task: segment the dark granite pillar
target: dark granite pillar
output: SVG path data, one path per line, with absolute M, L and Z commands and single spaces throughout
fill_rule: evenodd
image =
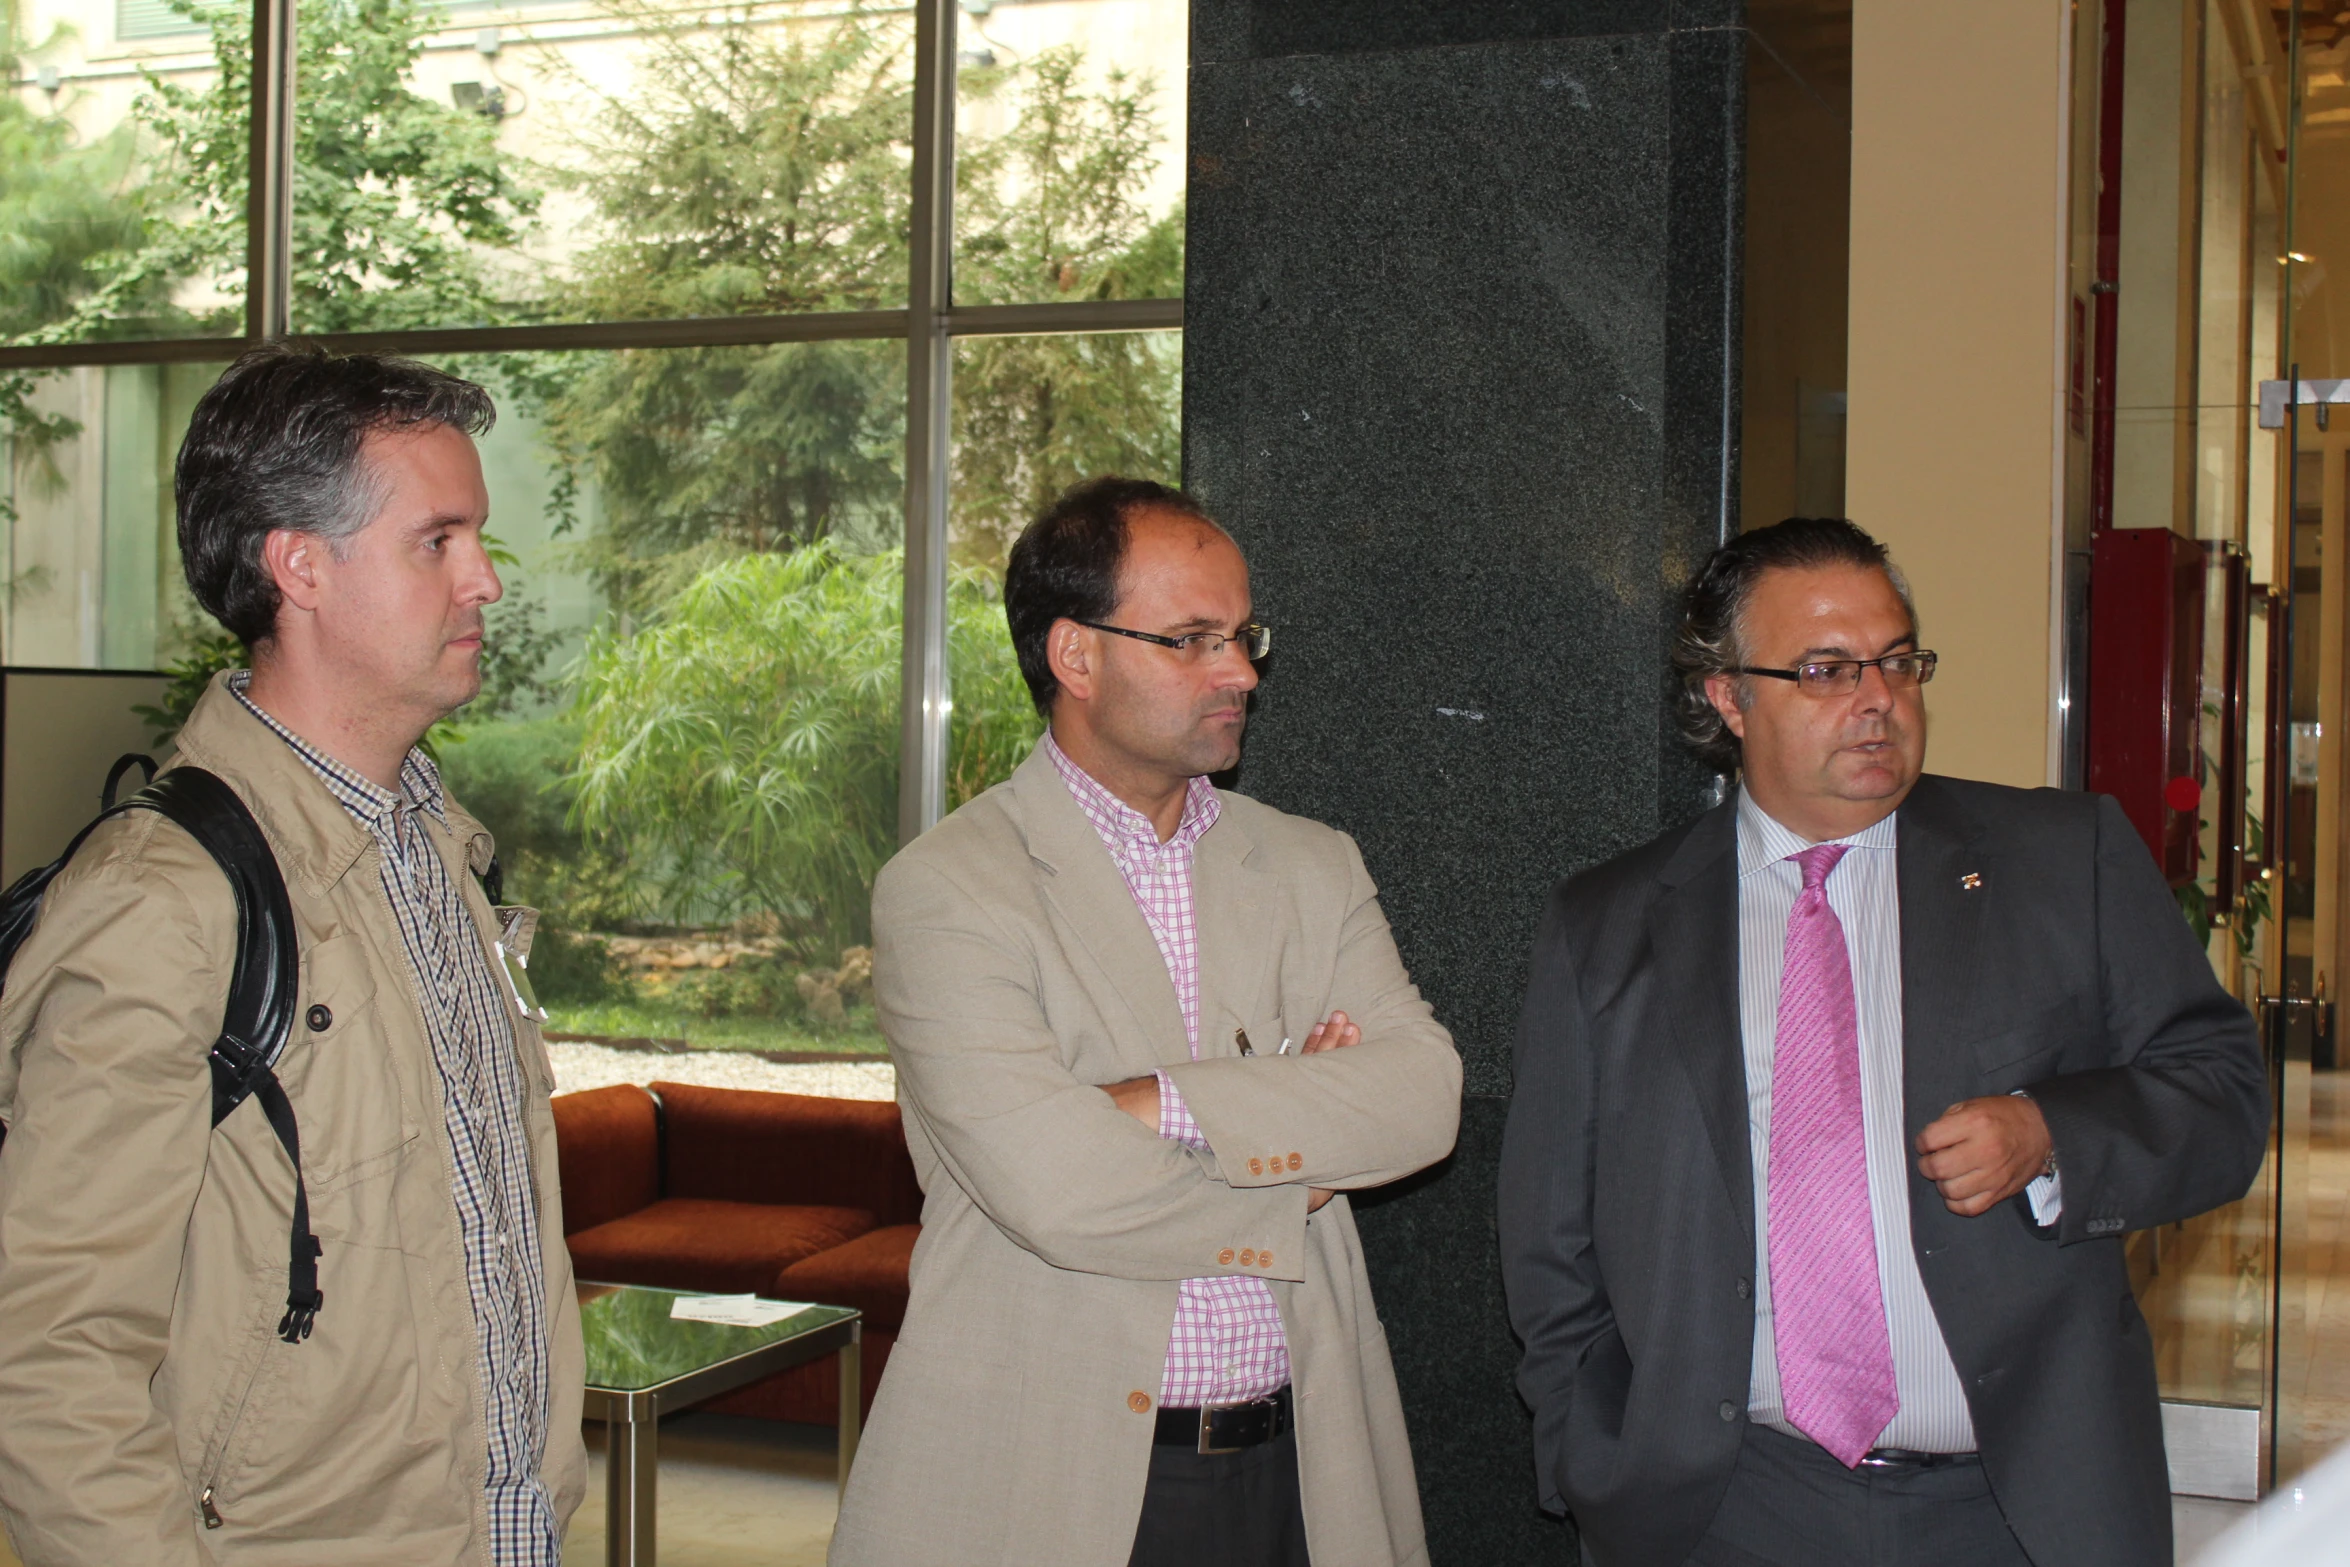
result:
M 1185 421 L 1187 479 L 1250 552 L 1260 615 L 1279 629 L 1238 786 L 1270 803 L 1342 826 L 1360 841 L 1411 970 L 1464 1050 L 1468 1091 L 1458 1152 L 1440 1170 L 1358 1207 L 1405 1394 L 1435 1562 L 1450 1567 L 1573 1561 L 1573 1534 L 1539 1517 L 1498 1276 L 1491 1200 L 1525 954 L 1548 885 L 1692 814 L 1709 783 L 1671 742 L 1663 702 L 1666 640 L 1688 570 L 1732 525 L 1743 35 L 1737 0 L 1193 0 Z

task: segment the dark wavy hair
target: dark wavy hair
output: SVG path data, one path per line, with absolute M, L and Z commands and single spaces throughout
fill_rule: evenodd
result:
M 197 404 L 174 469 L 178 535 L 186 579 L 197 601 L 250 649 L 273 635 L 281 598 L 262 558 L 263 541 L 272 530 L 286 529 L 321 537 L 337 552 L 374 517 L 384 498 L 381 483 L 361 460 L 362 442 L 371 433 L 439 424 L 479 437 L 495 423 L 492 399 L 481 386 L 409 360 L 270 344 L 239 357 Z
M 1741 744 L 1706 695 L 1705 684 L 1710 676 L 1730 673 L 1746 662 L 1740 623 L 1757 581 L 1769 570 L 1846 566 L 1883 571 L 1901 601 L 1914 633 L 1917 618 L 1908 585 L 1884 546 L 1847 519 L 1797 517 L 1739 535 L 1716 549 L 1687 585 L 1683 619 L 1674 640 L 1670 661 L 1679 680 L 1675 713 L 1683 738 L 1701 761 L 1718 772 L 1734 773 L 1741 763 Z M 1751 701 L 1752 678 L 1740 678 L 1736 697 L 1742 708 Z
M 1196 500 L 1182 490 L 1144 479 L 1104 476 L 1078 483 L 1054 502 L 1024 530 L 1009 552 L 1004 589 L 1005 613 L 1020 669 L 1038 711 L 1049 718 L 1058 687 L 1049 665 L 1047 646 L 1051 626 L 1058 620 L 1105 621 L 1115 613 L 1131 514 L 1142 509 L 1166 509 L 1217 526 Z

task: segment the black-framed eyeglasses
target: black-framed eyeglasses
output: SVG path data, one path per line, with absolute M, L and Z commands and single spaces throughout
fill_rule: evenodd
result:
M 1875 666 L 1889 686 L 1900 688 L 1928 683 L 1933 677 L 1939 657 L 1935 652 L 1920 650 L 1890 654 L 1876 659 L 1808 661 L 1790 669 L 1739 666 L 1730 672 L 1743 675 L 1762 676 L 1795 682 L 1808 696 L 1827 697 L 1849 694 L 1857 688 L 1863 670 Z
M 1246 657 L 1252 663 L 1262 660 L 1270 651 L 1273 630 L 1268 626 L 1253 622 L 1242 625 L 1230 636 L 1209 632 L 1199 632 L 1176 636 L 1159 635 L 1107 624 L 1078 620 L 1075 624 L 1173 649 L 1194 661 L 1209 661 L 1221 656 L 1227 646 L 1236 642 L 1242 646 Z

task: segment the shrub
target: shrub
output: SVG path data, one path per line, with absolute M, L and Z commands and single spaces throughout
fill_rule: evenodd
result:
M 786 553 L 743 556 L 705 569 L 650 622 L 630 632 L 608 625 L 591 634 L 579 662 L 573 716 L 580 727 L 574 823 L 637 873 L 664 917 L 682 924 L 712 924 L 766 913 L 814 938 L 810 946 L 837 951 L 867 939 L 871 879 L 897 845 L 901 560 L 896 551 L 856 557 L 822 541 Z M 952 805 L 1009 774 L 1040 729 L 1020 681 L 992 581 L 976 571 L 957 571 L 949 588 L 954 697 L 948 764 Z

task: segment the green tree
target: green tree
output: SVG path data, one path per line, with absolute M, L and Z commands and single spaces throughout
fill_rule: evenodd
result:
M 37 112 L 17 91 L 0 95 L 0 342 L 23 343 L 47 341 L 93 287 L 95 270 L 144 243 L 148 225 L 147 194 L 136 177 L 134 136 L 128 125 L 86 141 L 62 111 Z M 38 372 L 0 374 L 0 437 L 9 438 L 18 478 L 63 483 L 48 463 L 51 447 L 79 432 L 78 422 L 37 408 Z M 12 2 L 0 7 L 0 79 L 15 79 L 24 56 L 19 7 Z M 120 326 L 133 331 L 156 316 L 163 301 L 153 291 L 137 300 L 138 319 Z M 0 526 L 17 516 L 4 483 L 0 483 Z
M 580 827 L 632 865 L 659 867 L 650 889 L 657 912 L 690 923 L 770 912 L 832 951 L 868 938 L 871 879 L 896 846 L 902 557 L 896 551 L 853 557 L 822 541 L 786 553 L 744 556 L 710 567 L 640 630 L 594 632 L 581 658 L 573 714 L 581 729 L 580 762 L 571 782 Z M 948 762 L 957 797 L 994 782 L 1039 731 L 1001 625 L 1001 608 L 992 580 L 964 570 L 951 582 L 949 608 L 957 675 Z
M 590 95 L 597 108 L 567 179 L 593 202 L 598 227 L 559 303 L 573 317 L 611 319 L 883 308 L 905 301 L 910 92 L 904 19 L 853 12 L 828 26 L 774 24 L 739 8 L 714 18 L 630 3 L 621 11 L 640 35 L 641 65 L 628 96 Z M 873 548 L 887 539 L 899 492 L 895 454 L 903 439 L 901 348 L 888 343 L 813 344 L 629 351 L 575 359 L 577 376 L 548 401 L 553 448 L 596 484 L 602 519 L 582 553 L 614 604 L 641 614 L 712 561 L 738 552 L 785 551 L 843 533 Z
M 500 323 L 515 318 L 517 284 L 492 258 L 512 264 L 542 197 L 498 148 L 494 122 L 418 95 L 408 83 L 431 19 L 421 0 L 316 0 L 302 7 L 298 35 L 291 288 L 296 329 L 321 332 Z M 150 78 L 134 113 L 153 146 L 145 242 L 97 270 L 99 282 L 61 329 L 75 336 L 106 335 L 159 295 L 184 295 L 188 283 L 208 284 L 214 304 L 180 311 L 183 327 L 231 333 L 241 325 L 245 277 L 251 90 L 250 10 L 227 0 L 172 0 L 175 10 L 209 25 L 218 70 L 202 87 Z
M 1183 208 L 1154 218 L 1139 204 L 1143 188 L 1157 165 L 1152 79 L 1112 71 L 1099 92 L 1083 90 L 1083 54 L 1072 45 L 1045 50 L 1016 72 L 971 73 L 963 90 L 974 97 L 1016 94 L 1019 113 L 1005 136 L 967 157 L 958 169 L 961 238 L 956 252 L 956 295 L 965 303 L 1164 298 L 1183 292 Z M 987 338 L 970 341 L 958 353 L 954 384 L 954 509 L 958 559 L 999 569 L 1012 537 L 1054 497 L 1080 478 L 1111 471 L 1175 482 L 1180 474 L 1179 339 L 1172 334 L 1134 333 Z
M 602 238 L 585 253 L 565 310 L 585 316 L 889 307 L 904 301 L 909 107 L 904 22 L 854 11 L 825 29 L 643 17 L 651 60 L 631 98 L 605 102 L 578 185 L 595 203 Z M 790 549 L 827 537 L 870 549 L 895 532 L 903 422 L 902 347 L 891 343 L 636 351 L 594 357 L 548 407 L 556 448 L 595 482 L 604 515 L 582 554 L 614 603 L 641 614 L 714 560 L 739 552 Z M 991 143 L 967 136 L 958 150 L 957 298 L 966 303 L 1171 296 L 1181 291 L 1182 212 L 1152 217 L 1139 203 L 1156 163 L 1150 80 L 1116 74 L 1089 91 L 1079 51 L 1057 47 L 1019 68 L 965 73 L 965 92 L 1016 103 L 1013 128 Z M 1084 474 L 1120 470 L 1173 479 L 1179 466 L 1177 353 L 1168 333 L 973 340 L 957 354 L 955 504 L 960 559 L 996 567 L 1011 536 L 1050 497 Z

